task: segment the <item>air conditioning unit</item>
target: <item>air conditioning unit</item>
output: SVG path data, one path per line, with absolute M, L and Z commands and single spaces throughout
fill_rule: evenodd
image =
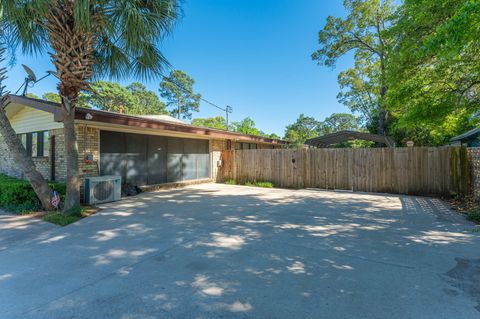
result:
M 87 177 L 85 180 L 85 203 L 90 205 L 95 204 L 117 201 L 121 199 L 121 176 L 99 176 L 97 177 Z

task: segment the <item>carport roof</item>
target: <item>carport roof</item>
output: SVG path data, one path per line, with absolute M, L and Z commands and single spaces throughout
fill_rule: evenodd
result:
M 329 145 L 335 144 L 352 140 L 363 140 L 372 141 L 378 143 L 382 143 L 389 147 L 395 146 L 395 143 L 391 137 L 363 132 L 345 130 L 334 133 L 314 138 L 307 140 L 305 144 L 315 147 L 324 148 L 329 147 Z
M 229 139 L 241 142 L 254 142 L 278 145 L 283 145 L 288 144 L 288 142 L 280 140 L 217 129 L 195 126 L 189 124 L 172 122 L 160 119 L 145 117 L 128 115 L 119 113 L 103 111 L 92 109 L 77 107 L 76 110 L 75 119 L 81 121 L 97 122 L 118 125 L 124 125 L 131 128 L 146 129 L 155 129 L 190 134 L 200 135 L 220 139 Z M 15 95 L 8 95 L 6 102 L 6 107 L 11 104 L 28 106 L 40 110 L 54 114 L 55 121 L 61 122 L 61 106 L 59 103 Z

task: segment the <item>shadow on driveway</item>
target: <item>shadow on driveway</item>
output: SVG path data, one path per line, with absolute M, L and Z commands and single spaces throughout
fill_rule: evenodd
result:
M 478 318 L 479 285 L 468 284 L 468 279 L 479 280 L 478 276 L 472 275 L 479 265 L 479 233 L 471 231 L 476 227 L 449 210 L 440 200 L 420 197 L 309 190 L 266 189 L 213 184 L 191 186 L 183 189 L 145 194 L 116 203 L 105 205 L 100 213 L 63 228 L 54 230 L 47 236 L 28 245 L 14 246 L 0 253 L 0 318 L 300 318 Z

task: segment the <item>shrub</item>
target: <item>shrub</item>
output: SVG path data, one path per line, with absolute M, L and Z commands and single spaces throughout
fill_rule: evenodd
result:
M 17 213 L 24 213 L 41 210 L 42 208 L 41 204 L 28 181 L 20 180 L 15 178 L 0 174 L 0 207 L 9 211 Z M 49 183 L 49 186 L 58 192 L 63 200 L 66 190 L 65 184 L 59 183 Z
M 256 182 L 256 186 L 261 187 L 268 188 L 272 188 L 274 187 L 273 183 L 269 182 Z
M 248 182 L 248 181 L 243 185 L 248 186 L 259 187 L 268 188 L 272 188 L 274 187 L 272 183 L 270 182 Z
M 274 187 L 273 183 L 269 182 L 261 181 L 262 182 L 252 181 L 247 181 L 243 183 L 239 183 L 235 180 L 234 179 L 230 179 L 225 181 L 225 184 L 232 185 L 241 185 L 253 187 L 274 188 L 272 187 Z
M 470 210 L 472 211 L 468 212 L 466 217 L 468 221 L 469 220 L 472 221 L 476 223 L 480 223 L 480 210 Z

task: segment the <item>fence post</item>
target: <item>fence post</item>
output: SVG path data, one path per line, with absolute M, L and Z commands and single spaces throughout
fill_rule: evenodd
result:
M 309 154 L 308 149 L 303 148 L 303 186 L 304 188 L 308 188 L 310 185 L 309 178 L 309 173 L 308 175 L 310 163 L 309 158 Z
M 234 181 L 237 181 L 237 177 L 236 160 L 236 149 L 232 150 L 231 162 L 232 172 L 232 177 Z

